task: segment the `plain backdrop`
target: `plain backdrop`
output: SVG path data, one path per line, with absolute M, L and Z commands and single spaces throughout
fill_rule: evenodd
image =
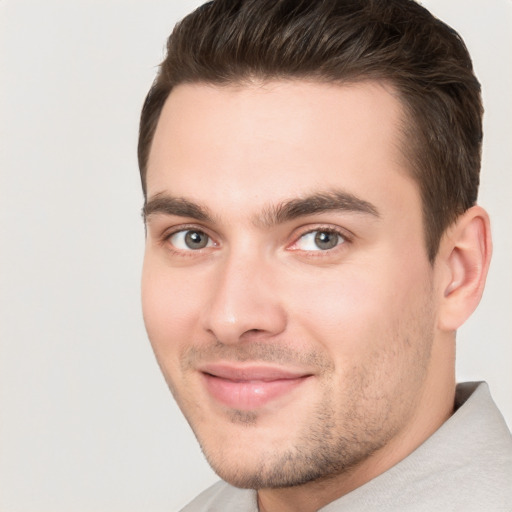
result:
M 204 461 L 191 432 L 171 398 L 147 342 L 140 311 L 139 284 L 144 235 L 140 212 L 142 201 L 136 159 L 137 124 L 141 105 L 163 55 L 164 42 L 176 21 L 200 2 L 161 0 L 0 0 L 0 307 L 0 511 L 5 512 L 147 512 L 176 511 L 216 478 Z M 512 426 L 512 147 L 512 2 L 508 0 L 430 0 L 423 3 L 464 35 L 482 84 L 485 106 L 485 140 L 480 203 L 488 209 L 493 221 L 495 253 L 485 297 L 476 313 L 458 335 L 458 380 L 486 380 L 508 423 Z

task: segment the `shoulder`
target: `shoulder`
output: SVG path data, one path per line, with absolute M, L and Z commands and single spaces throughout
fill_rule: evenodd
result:
M 255 491 L 236 488 L 223 481 L 219 481 L 196 497 L 193 501 L 183 508 L 181 512 L 258 512 L 256 495 Z

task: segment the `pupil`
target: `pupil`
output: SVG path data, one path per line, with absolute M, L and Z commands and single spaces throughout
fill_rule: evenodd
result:
M 337 245 L 338 241 L 338 236 L 336 233 L 326 232 L 318 232 L 315 236 L 315 242 L 318 247 L 323 250 L 331 249 Z
M 207 243 L 207 238 L 204 233 L 193 231 L 189 231 L 185 236 L 185 242 L 188 247 L 194 249 L 198 249 L 206 247 Z

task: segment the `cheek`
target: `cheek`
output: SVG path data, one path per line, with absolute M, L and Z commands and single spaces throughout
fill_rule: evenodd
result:
M 323 276 L 316 273 L 303 283 L 301 289 L 293 287 L 289 297 L 288 311 L 298 324 L 330 353 L 333 359 L 363 359 L 370 353 L 378 351 L 379 347 L 388 348 L 390 341 L 406 334 L 401 332 L 404 318 L 410 317 L 413 324 L 415 315 L 422 315 L 428 292 L 425 280 L 425 270 L 408 268 L 406 263 L 392 267 L 372 266 L 344 268 L 338 272 L 333 271 Z
M 291 293 L 289 294 L 288 309 L 290 315 L 313 332 L 317 331 L 319 339 L 323 336 L 344 339 L 351 336 L 355 336 L 357 331 L 378 321 L 382 311 L 386 292 L 385 287 L 376 285 L 367 273 L 348 272 L 344 269 L 338 272 L 334 271 L 324 276 L 314 275 L 306 282 L 302 282 L 300 288 L 290 285 Z
M 431 298 L 427 283 L 417 275 L 387 272 L 392 278 L 385 282 L 355 273 L 336 283 L 324 283 L 321 292 L 317 289 L 299 301 L 295 293 L 294 315 L 299 330 L 321 347 L 332 361 L 335 369 L 327 389 L 327 394 L 341 422 L 358 421 L 376 429 L 393 420 L 389 411 L 397 417 L 405 417 L 413 407 L 414 399 L 425 378 L 433 339 Z
M 193 326 L 197 324 L 194 304 L 197 304 L 197 293 L 189 283 L 182 282 L 167 269 L 161 267 L 157 264 L 153 264 L 148 257 L 144 263 L 141 288 L 142 296 L 142 306 L 144 321 L 147 333 L 153 348 L 158 359 L 179 349 L 186 343 L 186 337 L 191 335 L 193 331 Z

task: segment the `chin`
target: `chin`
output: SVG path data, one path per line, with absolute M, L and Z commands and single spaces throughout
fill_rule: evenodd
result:
M 385 444 L 385 434 L 381 431 L 374 439 L 357 439 L 352 435 L 341 435 L 335 436 L 331 430 L 331 422 L 323 422 L 294 433 L 289 429 L 285 432 L 281 432 L 280 438 L 266 438 L 263 432 L 259 432 L 252 417 L 242 414 L 239 421 L 248 420 L 239 432 L 232 432 L 224 437 L 209 437 L 203 440 L 196 434 L 206 459 L 218 476 L 235 487 L 253 489 L 283 488 L 303 485 L 310 482 L 329 479 L 341 474 L 362 463 Z

